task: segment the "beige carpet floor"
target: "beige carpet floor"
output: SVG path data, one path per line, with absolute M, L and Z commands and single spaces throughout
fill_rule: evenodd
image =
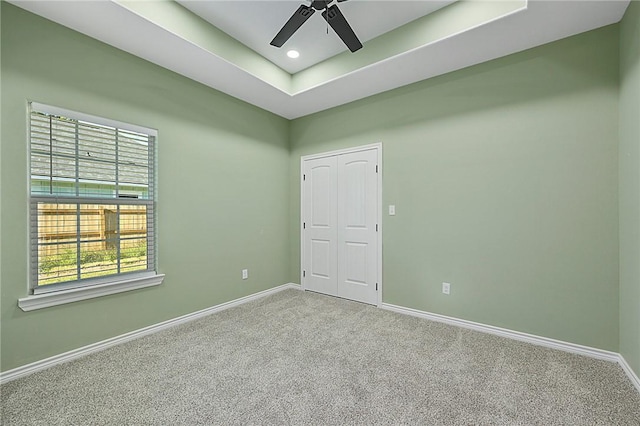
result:
M 294 425 L 370 424 L 451 425 L 640 425 L 640 395 L 617 364 L 583 357 L 426 320 L 398 314 L 357 303 L 306 292 L 289 290 L 115 347 L 5 384 L 1 388 L 2 425 L 241 425 L 249 424 Z

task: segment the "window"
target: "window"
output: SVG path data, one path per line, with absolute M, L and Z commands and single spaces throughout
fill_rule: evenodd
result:
M 155 131 L 40 104 L 31 103 L 29 120 L 30 162 L 30 278 L 31 295 L 37 295 L 106 284 L 155 275 L 156 264 L 155 247 Z

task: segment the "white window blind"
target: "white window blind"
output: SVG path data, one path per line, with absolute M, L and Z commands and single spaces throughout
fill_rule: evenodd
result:
M 104 283 L 118 275 L 155 271 L 155 131 L 135 126 L 32 102 L 30 110 L 30 175 L 31 289 L 37 294 L 73 287 Z

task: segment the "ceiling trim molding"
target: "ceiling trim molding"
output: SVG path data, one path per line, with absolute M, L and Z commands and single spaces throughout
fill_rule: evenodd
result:
M 501 19 L 507 18 L 510 14 L 526 10 L 528 0 L 488 1 L 465 1 L 461 0 L 447 6 L 431 14 L 424 16 L 396 29 L 367 42 L 365 47 L 353 56 L 348 51 L 292 75 L 294 94 L 300 93 L 307 89 L 312 88 L 357 71 L 365 69 L 385 61 L 396 59 L 403 55 L 410 55 L 431 45 L 476 29 Z

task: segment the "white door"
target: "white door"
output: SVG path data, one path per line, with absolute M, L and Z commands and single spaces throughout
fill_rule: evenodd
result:
M 377 234 L 378 198 L 376 169 L 377 165 L 377 150 L 372 150 L 339 155 L 338 160 L 338 236 L 337 240 L 338 252 L 338 296 L 349 299 L 371 304 L 377 304 Z
M 378 190 L 378 150 L 374 149 L 337 154 L 303 160 L 302 217 L 303 221 L 302 246 L 303 288 L 310 290 L 375 305 L 378 300 L 378 222 L 380 203 Z
M 306 289 L 332 295 L 337 295 L 337 199 L 336 195 L 337 187 L 337 157 L 328 157 L 305 161 L 303 187 L 304 195 L 303 203 L 304 219 L 303 225 L 304 245 L 304 283 Z

